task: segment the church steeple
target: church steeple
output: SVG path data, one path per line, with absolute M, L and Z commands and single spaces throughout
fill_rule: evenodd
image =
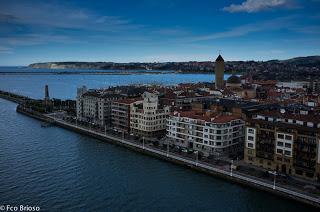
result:
M 220 53 L 216 59 L 215 64 L 215 85 L 216 89 L 223 89 L 224 85 L 224 73 L 225 65 L 224 60 L 221 55 Z
M 224 63 L 224 61 L 223 57 L 219 54 L 220 55 L 216 58 L 216 62 L 221 61 L 223 61 Z

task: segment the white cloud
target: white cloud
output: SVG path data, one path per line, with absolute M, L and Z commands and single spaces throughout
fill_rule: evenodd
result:
M 187 39 L 191 42 L 199 41 L 212 40 L 226 38 L 243 36 L 251 33 L 263 31 L 277 30 L 285 28 L 289 28 L 291 25 L 290 21 L 294 18 L 296 17 L 294 16 L 289 16 L 285 17 L 282 17 L 252 24 L 243 25 L 232 28 L 232 29 L 221 32 L 218 32 L 206 35 L 200 36 L 194 36 Z
M 231 4 L 230 6 L 222 8 L 224 9 L 222 10 L 233 13 L 238 12 L 245 12 L 252 13 L 267 10 L 277 8 L 288 8 L 293 6 L 293 4 L 292 0 L 246 0 L 246 1 L 240 4 Z

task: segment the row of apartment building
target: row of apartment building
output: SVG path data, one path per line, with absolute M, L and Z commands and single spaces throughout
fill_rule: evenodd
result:
M 234 100 L 219 98 L 212 96 L 194 96 L 183 94 L 178 97 L 171 94 L 163 95 L 146 91 L 129 97 L 120 93 L 96 92 L 81 87 L 78 91 L 77 104 L 77 119 L 92 123 L 102 127 L 107 126 L 123 132 L 147 138 L 151 140 L 166 136 L 168 142 L 183 149 L 198 151 L 204 156 L 236 156 L 243 157 L 246 163 L 263 168 L 309 179 L 320 179 L 320 116 L 315 107 L 297 105 L 289 106 L 274 104 L 261 104 L 250 101 Z
M 293 112 L 281 109 L 277 110 L 261 111 L 257 113 L 251 118 L 246 120 L 244 159 L 247 163 L 264 168 L 269 170 L 273 170 L 290 175 L 312 179 L 320 179 L 320 118 L 319 114 L 313 111 L 306 111 L 302 110 Z
M 161 137 L 165 134 L 166 122 L 170 112 L 170 107 L 160 104 L 157 95 L 149 92 L 143 92 L 142 97 L 132 98 L 127 98 L 125 95 L 112 93 L 104 91 L 88 90 L 84 87 L 78 89 L 77 96 L 77 120 L 82 121 L 102 127 L 110 127 L 123 132 L 151 138 Z
M 209 112 L 212 110 L 199 110 L 197 102 L 213 101 L 212 97 L 195 96 L 190 94 L 183 94 L 175 99 L 173 94 L 165 95 L 160 99 L 158 95 L 150 92 L 144 92 L 140 97 L 128 98 L 120 94 L 114 94 L 104 91 L 88 90 L 84 87 L 78 89 L 77 96 L 77 119 L 86 122 L 103 127 L 107 126 L 127 134 L 132 134 L 149 139 L 160 138 L 166 135 L 174 145 L 190 149 L 198 150 L 206 156 L 215 155 L 227 155 L 231 153 L 235 154 L 242 149 L 244 136 L 243 133 L 244 122 L 239 115 L 236 116 L 231 113 L 221 111 L 216 113 Z

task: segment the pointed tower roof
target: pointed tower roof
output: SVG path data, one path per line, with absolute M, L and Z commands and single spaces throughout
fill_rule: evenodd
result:
M 216 60 L 216 62 L 219 61 L 224 61 L 224 60 L 220 54 L 219 55 Z

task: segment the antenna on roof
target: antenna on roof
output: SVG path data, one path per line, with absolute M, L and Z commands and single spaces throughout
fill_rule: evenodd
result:
M 218 50 L 219 54 L 220 56 L 221 54 L 221 50 Z

